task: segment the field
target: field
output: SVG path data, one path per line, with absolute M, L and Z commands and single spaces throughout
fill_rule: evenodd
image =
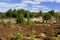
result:
M 59 34 L 58 33 L 60 33 L 60 29 L 57 29 L 58 26 L 60 26 L 60 22 L 59 23 L 56 22 L 56 23 L 50 24 L 50 23 L 45 23 L 43 24 L 43 23 L 30 24 L 30 25 L 26 25 L 26 24 L 16 24 L 16 22 L 15 21 L 16 21 L 15 19 L 8 19 L 8 20 L 11 20 L 13 22 L 12 28 L 8 28 L 8 27 L 7 28 L 5 23 L 7 22 L 6 19 L 4 19 L 4 23 L 1 22 L 0 24 L 0 38 L 1 40 L 9 40 L 9 36 L 13 35 L 16 36 L 16 34 L 18 32 L 18 30 L 21 30 L 23 32 L 23 40 L 30 40 L 31 33 L 34 34 L 34 40 L 43 40 L 44 39 L 44 40 L 51 40 L 51 36 L 54 35 L 54 37 L 53 36 L 54 40 L 57 40 L 58 39 L 58 36 Z M 32 27 L 33 27 L 33 33 L 32 33 Z M 55 32 L 55 35 L 54 34 L 52 34 L 52 32 L 54 33 Z M 54 30 L 53 32 L 52 30 Z M 13 38 L 12 40 L 14 40 Z M 15 21 L 14 20 L 15 20 Z
M 42 11 L 35 13 L 37 12 L 32 12 L 21 9 L 22 10 L 13 10 L 11 9 L 6 12 L 5 13 L 1 12 L 0 15 L 0 40 L 60 40 L 60 14 L 56 12 L 53 11 L 55 10 L 53 10 L 46 12 L 42 12 Z

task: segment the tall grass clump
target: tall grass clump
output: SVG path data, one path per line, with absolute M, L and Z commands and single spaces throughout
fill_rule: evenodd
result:
M 31 33 L 30 40 L 35 40 L 35 36 L 33 32 L 34 30 L 34 22 L 32 22 Z
M 22 40 L 23 38 L 23 33 L 20 29 L 17 33 L 16 38 L 16 40 Z
M 9 28 L 12 28 L 13 24 L 14 23 L 10 20 L 6 22 L 8 23 L 5 25 Z
M 33 33 L 31 33 L 30 40 L 35 40 L 35 37 Z
M 8 40 L 15 40 L 15 36 L 13 34 L 9 34 L 11 35 L 8 35 Z

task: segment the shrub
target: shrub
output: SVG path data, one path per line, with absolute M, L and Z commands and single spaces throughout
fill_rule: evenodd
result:
M 42 17 L 44 21 L 45 19 L 46 21 L 47 24 L 47 20 L 50 20 L 51 19 L 51 15 L 47 13 Z
M 16 22 L 22 24 L 24 23 L 24 17 L 21 13 L 17 18 Z
M 13 23 L 10 19 L 7 23 L 7 27 L 10 28 L 12 27 Z
M 11 35 L 8 35 L 8 40 L 15 40 L 15 36 L 13 34 L 9 34 Z
M 16 40 L 22 40 L 23 38 L 23 32 L 19 30 L 17 33 L 16 38 Z
M 30 40 L 35 40 L 34 34 L 32 33 L 30 37 Z

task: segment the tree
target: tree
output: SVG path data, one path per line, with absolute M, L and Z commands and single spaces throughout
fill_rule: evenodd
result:
M 18 15 L 16 22 L 19 23 L 23 24 L 24 22 L 24 17 L 21 13 L 20 15 Z
M 12 17 L 17 18 L 18 14 L 17 10 L 15 8 L 13 11 Z
M 24 9 L 21 9 L 17 10 L 18 16 L 20 13 L 24 15 L 23 16 L 25 15 L 25 10 Z
M 10 9 L 6 12 L 6 16 L 10 18 L 12 18 L 12 9 Z
M 24 12 L 24 16 L 26 19 L 28 14 L 27 13 L 29 12 L 30 19 L 31 18 L 35 17 L 34 16 L 32 12 L 28 11 L 26 11 Z
M 38 17 L 42 16 L 42 10 L 38 12 L 36 16 Z
M 54 10 L 49 11 L 47 12 L 53 16 L 54 16 Z
M 46 21 L 47 24 L 47 20 L 50 20 L 51 19 L 51 15 L 47 13 L 42 17 L 44 21 L 45 19 Z
M 0 18 L 5 18 L 6 17 L 4 13 L 0 12 Z
M 42 16 L 42 11 L 43 10 L 39 11 L 39 16 Z

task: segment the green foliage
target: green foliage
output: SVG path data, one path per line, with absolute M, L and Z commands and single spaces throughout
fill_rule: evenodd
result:
M 59 15 L 56 13 L 55 12 L 54 17 L 56 20 L 56 22 L 59 18 Z
M 58 16 L 59 22 L 60 20 L 60 16 Z
M 16 38 L 16 40 L 22 40 L 23 38 L 23 33 L 20 29 L 17 33 Z
M 34 16 L 33 13 L 30 12 L 30 11 L 25 11 L 24 17 L 27 18 L 28 13 L 27 15 L 28 12 L 29 12 L 30 19 L 31 18 L 35 17 Z
M 38 17 L 42 16 L 42 11 L 41 11 L 35 15 L 37 16 L 35 17 Z
M 18 14 L 17 10 L 15 9 L 14 8 L 12 15 L 13 18 L 17 18 Z
M 23 24 L 25 20 L 24 21 L 24 17 L 21 13 L 17 18 L 16 22 L 19 23 Z
M 32 33 L 30 37 L 30 40 L 35 40 L 34 34 Z
M 6 12 L 6 16 L 10 18 L 12 18 L 12 9 L 10 9 Z
M 31 29 L 31 31 L 30 40 L 35 40 L 35 35 L 33 34 L 34 28 L 34 22 L 32 22 L 31 26 L 32 24 Z
M 20 30 L 19 29 L 15 36 L 12 34 L 9 35 L 9 40 L 22 40 L 23 38 L 23 32 Z
M 28 15 L 30 15 L 28 11 L 27 13 L 27 23 L 29 26 L 30 20 L 30 16 Z
M 54 16 L 54 10 L 49 11 L 47 12 L 53 16 Z
M 18 16 L 21 12 L 22 15 L 25 15 L 25 10 L 24 9 L 21 9 L 17 10 Z
M 8 36 L 9 39 L 7 40 L 15 40 L 15 37 L 12 33 L 9 35 Z
M 0 19 L 3 18 L 5 18 L 5 14 L 0 12 Z
M 47 13 L 42 17 L 45 21 L 46 19 L 46 23 L 48 19 L 49 21 L 51 19 L 51 15 Z
M 29 16 L 31 17 L 29 18 L 31 18 L 35 17 L 34 16 L 31 12 Z

